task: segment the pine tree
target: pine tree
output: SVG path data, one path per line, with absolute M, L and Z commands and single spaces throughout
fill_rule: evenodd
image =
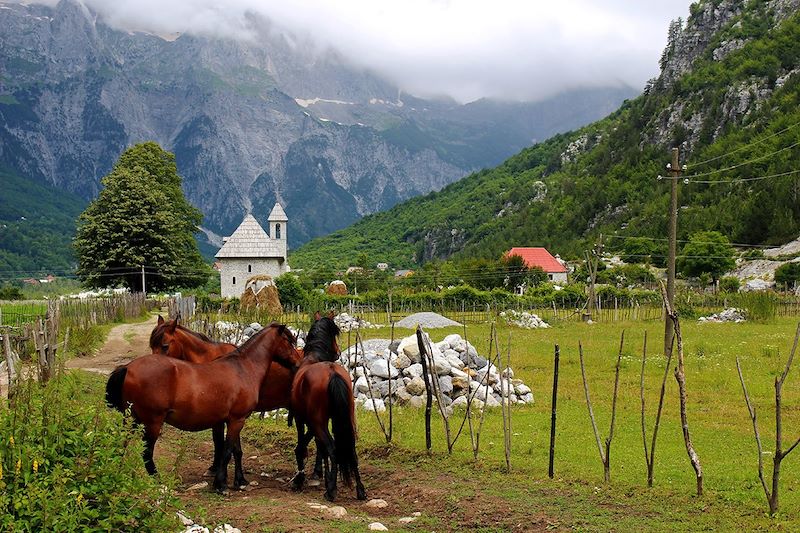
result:
M 78 276 L 89 287 L 107 287 L 121 284 L 137 291 L 142 290 L 140 267 L 145 266 L 147 290 L 157 290 L 198 286 L 206 281 L 209 269 L 203 262 L 194 237 L 203 215 L 185 199 L 173 154 L 165 151 L 154 141 L 133 146 L 122 154 L 112 171 L 101 180 L 104 187 L 98 196 L 80 216 L 78 229 L 74 244 L 79 263 Z

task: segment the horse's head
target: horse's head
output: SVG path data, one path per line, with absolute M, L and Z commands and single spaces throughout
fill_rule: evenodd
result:
M 159 354 L 181 359 L 183 356 L 183 345 L 178 338 L 179 334 L 179 317 L 169 321 L 165 321 L 163 317 L 159 315 L 156 327 L 153 330 L 150 337 L 150 347 L 153 354 Z
M 333 320 L 334 315 L 331 311 L 328 316 L 322 317 L 318 311 L 314 316 L 314 320 L 306 336 L 304 350 L 305 358 L 312 358 L 316 361 L 333 361 L 337 360 L 340 354 L 337 337 L 340 333 L 340 329 Z

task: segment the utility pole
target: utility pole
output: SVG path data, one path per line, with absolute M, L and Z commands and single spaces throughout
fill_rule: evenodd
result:
M 678 180 L 682 170 L 679 160 L 680 153 L 678 147 L 672 149 L 672 162 L 666 166 L 671 173 L 669 224 L 669 246 L 667 266 L 667 297 L 670 309 L 674 309 L 675 291 L 677 240 Z M 666 354 L 671 350 L 674 332 L 674 327 L 669 315 L 665 312 L 665 324 L 664 353 Z
M 144 267 L 145 266 L 141 265 L 141 270 L 142 290 L 143 296 L 146 297 L 145 273 Z

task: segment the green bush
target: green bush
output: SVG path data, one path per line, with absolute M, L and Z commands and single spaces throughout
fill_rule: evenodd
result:
M 295 275 L 291 273 L 286 273 L 274 279 L 279 295 L 280 302 L 285 309 L 290 309 L 299 306 L 303 306 L 306 302 L 307 296 L 299 281 Z
M 727 276 L 720 279 L 719 286 L 719 290 L 724 293 L 738 293 L 740 286 L 740 282 L 738 278 L 731 276 Z
M 775 282 L 780 285 L 789 285 L 797 283 L 800 279 L 800 262 L 791 262 L 780 265 L 775 272 Z
M 24 295 L 22 291 L 17 287 L 8 284 L 4 284 L 0 289 L 0 300 L 20 300 L 24 299 Z
M 89 382 L 89 378 L 58 374 L 45 387 L 31 379 L 19 384 L 8 409 L 0 411 L 0 531 L 166 531 L 176 529 L 177 523 L 166 510 L 173 500 L 157 481 L 145 473 L 141 456 L 141 435 L 124 423 L 120 414 L 107 408 L 100 400 L 100 387 Z

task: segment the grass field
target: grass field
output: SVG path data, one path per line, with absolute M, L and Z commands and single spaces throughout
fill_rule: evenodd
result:
M 512 334 L 512 368 L 534 390 L 535 404 L 513 407 L 512 471 L 505 472 L 501 411 L 487 412 L 479 459 L 474 461 L 467 431 L 460 438 L 451 457 L 447 455 L 441 420 L 434 412 L 433 454 L 426 455 L 424 443 L 424 410 L 396 408 L 393 443 L 387 445 L 373 414 L 358 410 L 359 452 L 370 497 L 386 497 L 395 509 L 419 506 L 424 516 L 416 523 L 399 527 L 393 514 L 384 521 L 392 530 L 437 531 L 575 530 L 580 531 L 800 531 L 800 455 L 793 453 L 782 464 L 780 513 L 771 519 L 757 475 L 756 447 L 735 368 L 735 356 L 741 359 L 751 398 L 757 407 L 764 450 L 771 453 L 774 446 L 773 380 L 785 363 L 796 327 L 792 318 L 765 324 L 684 324 L 690 431 L 705 473 L 705 496 L 696 497 L 694 476 L 685 451 L 679 421 L 677 384 L 671 374 L 668 379 L 665 406 L 657 445 L 654 488 L 648 490 L 640 425 L 639 382 L 643 333 L 647 330 L 650 348 L 646 371 L 647 427 L 651 431 L 665 359 L 656 350 L 663 343 L 662 321 L 584 324 L 571 322 L 540 331 L 500 327 L 501 351 Z M 204 490 L 178 496 L 189 515 L 213 524 L 229 522 L 248 530 L 281 531 L 328 529 L 363 531 L 369 516 L 343 488 L 348 517 L 338 521 L 307 513 L 287 514 L 282 508 L 301 509 L 321 495 L 310 491 L 295 497 L 287 488 L 266 487 L 250 457 L 245 464 L 262 488 L 240 496 L 224 498 Z M 592 400 L 602 439 L 608 431 L 615 362 L 621 331 L 626 330 L 626 342 L 621 369 L 616 429 L 611 451 L 611 482 L 606 485 L 587 412 L 578 362 L 578 341 L 583 343 Z M 287 428 L 284 420 L 250 418 L 242 435 L 250 453 L 266 458 L 285 476 L 293 470 L 294 429 Z M 192 434 L 167 428 L 159 447 L 161 471 L 167 474 L 196 450 L 204 450 L 182 469 L 189 475 L 200 475 L 211 451 L 207 432 Z M 794 368 L 784 386 L 784 450 L 800 436 L 800 369 Z M 553 349 L 556 342 L 561 348 L 555 479 L 547 478 Z M 468 337 L 483 355 L 488 349 L 489 325 L 468 326 Z M 91 402 L 100 402 L 104 378 L 95 376 Z M 449 333 L 464 333 L 460 327 L 429 331 L 436 342 Z M 389 329 L 365 330 L 366 338 L 389 337 Z M 771 455 L 764 455 L 767 476 L 771 475 Z M 397 330 L 396 336 L 413 334 L 412 330 Z M 450 424 L 461 423 L 458 411 Z M 347 345 L 347 334 L 342 334 L 342 349 Z M 184 486 L 198 480 L 186 478 Z
M 451 457 L 447 457 L 441 422 L 435 412 L 433 456 L 425 457 L 423 410 L 396 409 L 393 442 L 388 448 L 373 414 L 359 411 L 360 449 L 364 457 L 379 456 L 396 467 L 449 473 L 456 479 L 484 478 L 482 485 L 492 494 L 534 512 L 552 516 L 554 529 L 603 530 L 800 530 L 800 453 L 788 456 L 782 467 L 780 514 L 769 519 L 766 502 L 757 475 L 757 451 L 735 366 L 735 357 L 739 355 L 750 395 L 758 411 L 762 439 L 767 453 L 774 449 L 774 377 L 783 369 L 797 324 L 790 318 L 767 324 L 701 324 L 685 322 L 684 330 L 690 431 L 704 470 L 706 495 L 696 498 L 694 475 L 685 450 L 680 426 L 677 383 L 671 374 L 668 379 L 664 412 L 657 444 L 654 487 L 648 490 L 641 432 L 639 386 L 643 335 L 648 334 L 649 353 L 646 369 L 647 428 L 651 433 L 665 360 L 657 350 L 663 343 L 662 321 L 589 325 L 572 323 L 543 330 L 500 329 L 501 351 L 512 334 L 512 368 L 534 390 L 535 404 L 513 408 L 512 473 L 505 474 L 501 410 L 487 413 L 479 460 L 473 461 L 469 434 L 462 435 Z M 584 398 L 578 358 L 578 342 L 582 341 L 594 410 L 603 440 L 608 432 L 615 360 L 622 330 L 627 338 L 622 360 L 616 428 L 611 450 L 611 483 L 606 485 Z M 794 368 L 784 385 L 783 404 L 784 450 L 800 436 L 800 368 Z M 555 479 L 547 478 L 553 349 L 557 342 L 561 348 Z M 489 326 L 469 326 L 468 336 L 482 354 L 488 350 Z M 279 422 L 257 421 L 252 436 L 287 432 Z M 430 331 L 434 342 L 451 333 L 462 333 L 461 327 Z M 388 329 L 365 331 L 366 338 L 388 337 Z M 765 455 L 766 476 L 771 476 L 772 454 Z M 459 487 L 453 486 L 453 501 L 459 501 Z M 412 330 L 396 330 L 397 336 L 411 334 Z

